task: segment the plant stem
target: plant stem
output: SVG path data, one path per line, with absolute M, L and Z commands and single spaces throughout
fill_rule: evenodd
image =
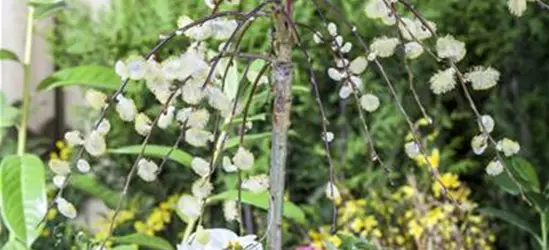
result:
M 187 242 L 188 238 L 193 231 L 195 222 L 196 222 L 196 219 L 192 219 L 191 221 L 190 219 L 185 229 L 183 238 L 183 242 Z
M 268 231 L 268 249 L 273 250 L 278 250 L 282 249 L 282 233 L 281 229 L 282 225 L 283 203 L 285 176 L 285 169 L 287 154 L 287 138 L 290 122 L 292 73 L 292 57 L 293 37 L 287 21 L 281 12 L 286 10 L 279 1 L 278 11 L 275 15 L 275 35 L 273 43 L 276 58 L 273 64 L 272 77 L 274 84 L 274 99 L 272 119 L 273 123 L 272 134 L 270 180 L 270 198 L 269 215 L 271 226 Z
M 18 141 L 17 154 L 22 156 L 25 152 L 25 149 L 27 137 L 27 126 L 29 114 L 30 92 L 30 68 L 32 48 L 32 42 L 34 14 L 34 7 L 30 6 L 28 8 L 27 21 L 24 56 L 23 65 L 24 77 L 22 95 L 23 102 L 21 110 L 22 114 L 18 134 Z
M 547 229 L 546 216 L 544 212 L 543 211 L 539 211 L 540 215 L 541 233 L 542 234 L 541 237 L 542 238 L 541 243 L 541 249 L 543 250 L 547 250 Z

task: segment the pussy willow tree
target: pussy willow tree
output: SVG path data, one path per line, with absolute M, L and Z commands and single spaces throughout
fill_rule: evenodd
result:
M 205 154 L 192 156 L 192 169 L 198 177 L 192 186 L 191 194 L 180 196 L 177 206 L 178 213 L 187 224 L 183 239 L 177 249 L 263 249 L 262 240 L 267 239 L 267 249 L 282 249 L 282 231 L 286 160 L 288 153 L 288 133 L 291 122 L 293 72 L 304 69 L 308 75 L 310 90 L 317 105 L 322 130 L 318 132 L 318 138 L 323 141 L 329 175 L 326 182 L 326 196 L 333 201 L 332 234 L 337 221 L 336 201 L 340 199 L 334 167 L 330 152 L 330 144 L 334 138 L 320 98 L 317 74 L 326 74 L 338 84 L 339 97 L 354 104 L 360 115 L 364 140 L 369 158 L 387 172 L 393 171 L 384 162 L 376 151 L 376 144 L 368 126 L 367 112 L 374 112 L 380 105 L 380 101 L 361 80 L 361 76 L 367 69 L 379 73 L 398 110 L 405 119 L 412 137 L 404 146 L 407 157 L 424 160 L 434 181 L 438 183 L 447 201 L 466 211 L 474 208 L 458 201 L 448 190 L 428 156 L 426 144 L 399 98 L 396 87 L 384 67 L 384 59 L 402 54 L 402 62 L 407 70 L 410 90 L 426 121 L 435 122 L 421 102 L 414 85 L 414 76 L 409 64 L 422 55 L 431 57 L 440 67 L 429 80 L 430 89 L 434 95 L 441 95 L 459 88 L 465 97 L 479 127 L 479 135 L 471 139 L 472 150 L 477 154 L 483 154 L 489 146 L 493 148 L 493 160 L 487 164 L 486 171 L 490 176 L 504 173 L 517 184 L 525 201 L 530 202 L 521 185 L 506 165 L 504 159 L 517 153 L 521 146 L 510 138 L 496 139 L 491 134 L 496 125 L 490 115 L 480 113 L 472 97 L 474 91 L 483 91 L 497 85 L 500 75 L 497 70 L 486 65 L 463 71 L 458 64 L 466 55 L 466 45 L 440 30 L 407 0 L 369 0 L 366 5 L 366 14 L 374 21 L 386 24 L 388 33 L 395 33 L 395 37 L 380 36 L 370 41 L 363 40 L 359 25 L 355 25 L 327 0 L 312 0 L 307 3 L 315 7 L 321 24 L 296 23 L 292 17 L 293 0 L 263 0 L 250 10 L 219 10 L 239 5 L 239 0 L 207 0 L 205 4 L 211 8 L 211 15 L 195 20 L 185 16 L 178 20 L 178 29 L 167 35 L 162 35 L 159 43 L 147 55 L 137 55 L 117 61 L 115 71 L 121 78 L 120 88 L 110 96 L 91 89 L 86 94 L 86 99 L 100 114 L 91 132 L 85 135 L 77 131 L 66 132 L 65 138 L 71 146 L 79 147 L 74 162 L 51 160 L 48 165 L 56 175 L 53 183 L 60 188 L 52 204 L 67 218 L 76 218 L 77 211 L 70 201 L 63 198 L 63 192 L 70 180 L 72 171 L 87 172 L 91 169 L 86 157 L 99 157 L 105 153 L 107 146 L 105 135 L 110 131 L 109 114 L 115 114 L 134 128 L 143 138 L 139 153 L 128 174 L 112 219 L 108 237 L 97 245 L 101 249 L 112 235 L 116 218 L 125 203 L 135 175 L 147 182 L 155 181 L 173 151 L 184 143 L 200 149 Z M 202 225 L 203 210 L 215 189 L 210 179 L 215 172 L 221 173 L 235 171 L 238 175 L 238 200 L 229 211 L 242 224 L 241 201 L 243 189 L 253 193 L 270 192 L 264 237 L 245 236 L 242 225 L 239 234 L 226 229 L 205 229 Z M 270 172 L 250 177 L 247 173 L 254 165 L 254 154 L 243 144 L 249 127 L 250 107 L 259 88 L 273 89 Z M 272 22 L 272 31 L 264 36 L 271 41 L 271 51 L 262 53 L 252 52 L 241 46 L 242 38 L 258 18 Z M 176 124 L 181 132 L 159 164 L 145 157 L 150 136 Z M 124 96 L 126 87 L 143 81 L 162 106 L 161 110 L 152 118 L 137 109 L 132 99 Z M 156 54 L 176 36 L 185 36 L 193 42 L 182 53 L 159 59 Z M 313 59 L 307 50 L 312 46 L 323 47 L 333 59 L 333 65 L 326 65 L 320 69 L 313 68 Z M 520 16 L 528 6 L 526 0 L 508 0 L 510 13 Z M 238 150 L 231 156 L 225 147 L 230 136 L 238 136 Z M 352 44 L 337 31 L 342 28 L 348 29 L 358 43 Z M 306 57 L 304 65 L 296 65 L 292 59 L 296 53 Z M 358 51 L 359 57 L 348 58 L 352 50 Z M 326 12 L 338 18 L 329 21 Z M 547 8 L 543 2 L 536 1 L 538 5 Z

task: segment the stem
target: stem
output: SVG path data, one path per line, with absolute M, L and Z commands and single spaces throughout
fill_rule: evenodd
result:
M 29 114 L 30 92 L 30 68 L 32 48 L 32 44 L 34 7 L 30 6 L 28 8 L 27 23 L 25 43 L 25 47 L 23 65 L 24 77 L 22 95 L 23 102 L 21 110 L 22 114 L 18 134 L 18 139 L 17 154 L 22 156 L 25 152 L 25 149 L 27 137 L 27 126 Z
M 188 238 L 193 231 L 195 222 L 196 222 L 196 219 L 192 219 L 194 220 L 190 220 L 185 229 L 183 238 L 183 242 L 187 242 Z
M 541 242 L 540 242 L 542 250 L 547 250 L 547 229 L 546 216 L 544 212 L 543 211 L 539 211 L 540 215 L 541 231 Z
M 272 77 L 274 84 L 273 125 L 272 132 L 271 160 L 270 177 L 270 199 L 269 213 L 272 225 L 267 232 L 268 238 L 268 249 L 273 250 L 278 250 L 282 249 L 282 230 L 283 199 L 285 178 L 285 169 L 287 154 L 287 141 L 288 131 L 290 124 L 290 115 L 292 95 L 291 96 L 292 74 L 292 57 L 293 37 L 287 20 L 281 12 L 285 11 L 280 1 L 276 14 L 275 12 L 275 35 L 273 43 L 274 48 L 274 53 L 276 58 L 273 64 Z

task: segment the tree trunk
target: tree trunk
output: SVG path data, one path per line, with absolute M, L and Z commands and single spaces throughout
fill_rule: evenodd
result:
M 275 31 L 273 45 L 274 52 L 276 59 L 273 63 L 272 76 L 274 84 L 274 100 L 272 117 L 273 123 L 272 134 L 271 157 L 270 180 L 270 202 L 268 219 L 271 224 L 268 228 L 268 249 L 273 250 L 278 250 L 282 249 L 282 225 L 283 203 L 285 176 L 285 169 L 287 154 L 287 137 L 290 124 L 290 114 L 292 97 L 291 93 L 292 77 L 292 51 L 293 43 L 291 27 L 287 22 L 287 18 L 280 12 L 285 11 L 284 5 L 280 4 L 275 17 Z

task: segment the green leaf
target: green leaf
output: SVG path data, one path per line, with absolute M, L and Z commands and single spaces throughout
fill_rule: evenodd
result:
M 113 248 L 110 249 L 112 250 L 138 250 L 138 248 L 132 245 L 119 245 L 121 246 L 117 246 Z
M 58 11 L 66 7 L 68 5 L 63 1 L 58 0 L 56 1 L 51 1 L 41 2 L 33 4 L 35 7 L 34 19 L 40 20 L 48 17 L 57 11 Z
M 515 226 L 531 234 L 538 240 L 539 240 L 538 232 L 534 231 L 535 227 L 530 224 L 522 219 L 517 215 L 510 212 L 490 207 L 486 207 L 478 210 L 479 212 L 488 216 L 493 216 L 505 221 L 506 222 Z
M 74 174 L 71 177 L 70 182 L 71 186 L 79 190 L 89 194 L 100 199 L 105 202 L 105 204 L 111 208 L 115 208 L 118 204 L 119 200 L 119 194 L 113 190 L 98 181 L 97 179 L 90 175 Z
M 244 138 L 244 142 L 250 142 L 266 138 L 268 138 L 271 136 L 271 132 L 263 132 L 265 133 L 261 133 L 249 135 L 245 135 Z M 239 137 L 234 137 L 227 140 L 225 147 L 227 149 L 238 146 L 240 141 L 240 137 L 238 136 Z
M 530 162 L 525 159 L 521 157 L 513 157 L 508 161 L 513 171 L 517 176 L 529 189 L 539 193 L 540 191 L 540 186 L 538 177 L 535 169 Z
M 254 193 L 247 191 L 241 191 L 242 202 L 253 206 L 267 210 L 269 206 L 269 194 L 266 192 L 258 193 Z M 284 204 L 284 216 L 288 218 L 293 219 L 300 223 L 305 223 L 305 215 L 303 211 L 298 206 L 291 202 L 286 201 Z M 224 200 L 238 200 L 238 190 L 231 190 L 212 196 L 207 199 L 207 203 L 219 201 Z
M 112 238 L 113 242 L 119 244 L 135 244 L 146 247 L 154 249 L 163 250 L 172 250 L 174 249 L 169 242 L 161 238 L 153 236 L 148 236 L 143 234 L 135 233 L 137 234 L 132 234 L 124 236 L 116 237 Z
M 58 87 L 66 87 L 75 85 L 96 88 L 106 90 L 117 90 L 121 85 L 121 78 L 114 72 L 113 68 L 103 67 L 105 66 L 89 65 L 85 66 L 80 66 L 61 70 L 54 73 L 43 80 L 39 85 L 37 89 L 40 90 L 51 90 Z M 135 92 L 137 89 L 136 85 L 131 83 L 127 85 L 126 91 Z
M 172 148 L 168 146 L 156 145 L 147 145 L 145 149 L 144 155 L 150 157 L 163 158 L 169 151 Z M 183 165 L 189 167 L 191 166 L 192 156 L 184 151 L 178 149 L 174 149 L 169 158 L 170 159 Z M 132 145 L 124 147 L 115 149 L 109 149 L 108 152 L 112 154 L 125 154 L 138 155 L 141 151 L 141 145 Z
M 27 248 L 22 244 L 18 241 L 14 239 L 10 240 L 2 247 L 2 250 L 26 250 Z
M 518 185 L 512 180 L 506 172 L 504 172 L 496 176 L 490 177 L 488 178 L 492 179 L 492 181 L 504 191 L 510 194 L 515 195 L 519 194 L 520 193 L 520 189 Z
M 3 92 L 0 92 L 0 128 L 9 127 L 13 126 L 17 123 L 17 119 L 19 115 L 19 110 L 9 105 Z
M 20 61 L 17 55 L 13 52 L 9 50 L 5 49 L 0 49 L 0 60 L 10 60 L 18 62 L 20 62 Z
M 0 192 L 1 210 L 3 221 L 11 233 L 28 247 L 29 247 L 39 235 L 40 231 L 37 227 L 47 211 L 47 203 L 45 183 L 45 169 L 41 160 L 35 155 L 26 154 L 21 156 L 16 155 L 12 155 L 5 157 L 0 165 Z

